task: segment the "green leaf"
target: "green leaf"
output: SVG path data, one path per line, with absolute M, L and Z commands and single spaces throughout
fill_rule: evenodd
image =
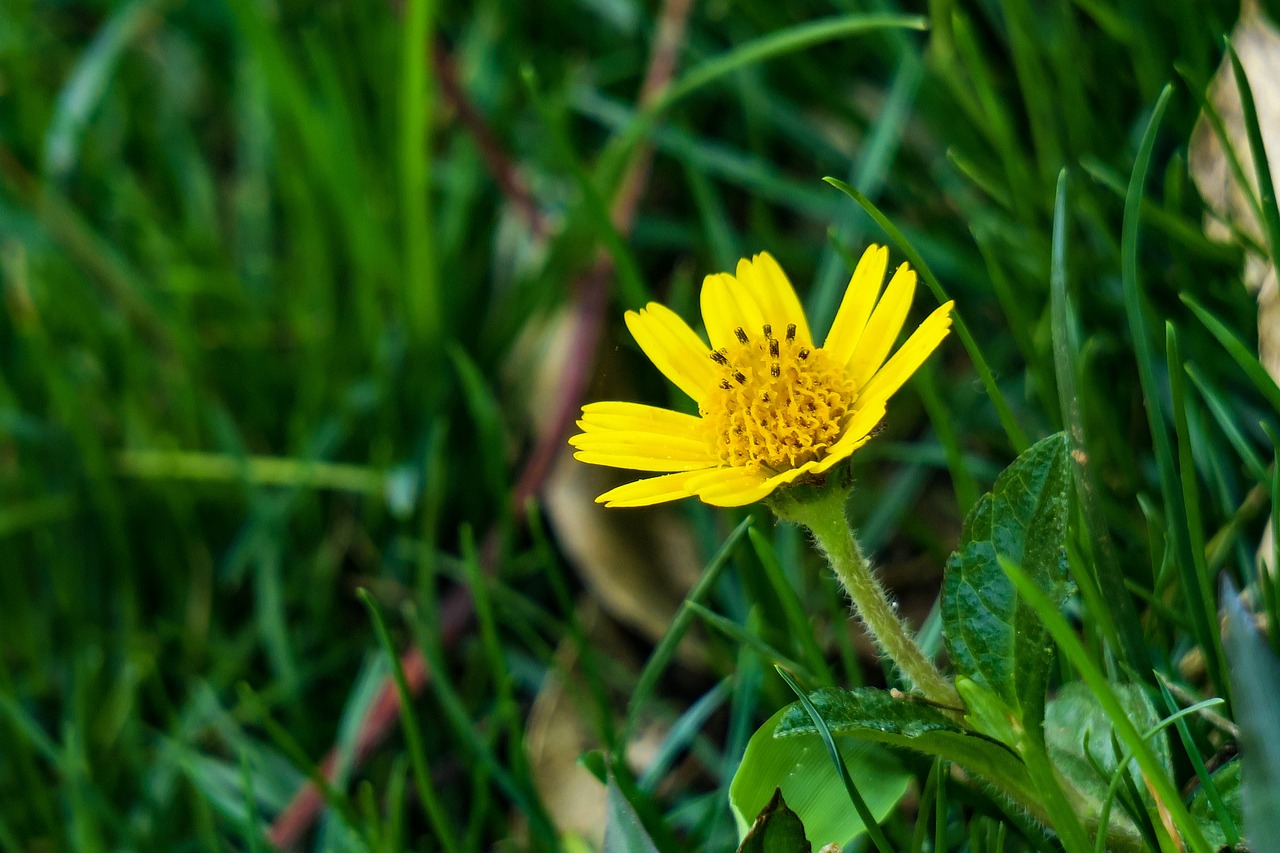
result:
M 757 817 L 739 848 L 737 853 L 811 853 L 811 845 L 807 838 L 804 825 L 796 813 L 787 806 L 780 788 L 776 788 L 773 797 Z
M 1069 475 L 1066 438 L 1061 432 L 1034 444 L 998 477 L 991 492 L 978 501 L 966 520 L 959 548 L 948 560 L 942 593 L 943 632 L 955 671 L 984 687 L 1021 716 L 1025 728 L 1036 727 L 1042 715 L 1049 665 L 1052 659 L 1044 627 L 1036 615 L 1019 597 L 998 564 L 998 555 L 1018 563 L 1052 599 L 1060 604 L 1066 597 L 1064 546 L 1068 513 Z
M 1044 726 L 1046 747 L 1057 771 L 1072 783 L 1077 790 L 1099 806 L 1107 796 L 1108 785 L 1121 759 L 1115 752 L 1116 733 L 1109 715 L 1090 688 L 1082 682 L 1072 682 L 1064 686 L 1046 708 Z M 1125 709 L 1126 715 L 1138 731 L 1147 732 L 1157 727 L 1159 719 L 1145 691 L 1139 685 L 1112 683 L 1112 690 Z M 1162 728 L 1147 740 L 1164 774 L 1172 776 L 1172 762 L 1166 733 Z M 1136 760 L 1130 760 L 1130 769 L 1133 780 L 1142 779 L 1142 772 Z M 1154 806 L 1146 786 L 1138 785 L 1145 805 Z
M 1032 788 L 1025 767 L 1011 751 L 995 741 L 966 730 L 935 708 L 909 698 L 898 698 L 887 692 L 870 687 L 846 691 L 826 689 L 813 692 L 809 697 L 833 735 L 845 735 L 911 749 L 955 762 L 1020 802 L 1026 799 L 1017 795 Z M 779 717 L 774 736 L 780 740 L 816 733 L 814 725 L 800 703 L 792 703 Z M 813 825 L 806 821 L 812 834 Z
M 1212 775 L 1212 782 L 1222 805 L 1236 827 L 1243 825 L 1241 778 L 1242 760 L 1232 760 Z M 1190 812 L 1201 824 L 1206 837 L 1216 850 L 1229 847 L 1232 841 L 1223 827 L 1212 798 L 1207 788 L 1201 786 L 1196 789 L 1190 804 Z
M 780 789 L 787 802 L 801 820 L 810 838 L 819 846 L 833 842 L 844 844 L 865 832 L 864 824 L 851 806 L 837 770 L 828 755 L 824 743 L 799 703 L 793 703 L 772 716 L 753 735 L 730 787 L 730 800 L 741 838 L 745 838 L 751 819 L 767 806 L 775 790 Z M 891 753 L 872 744 L 842 737 L 838 742 L 841 755 L 851 775 L 858 780 L 859 791 L 876 820 L 884 820 L 905 793 L 911 778 Z M 808 731 L 781 732 L 780 726 L 785 716 L 793 710 L 808 724 Z

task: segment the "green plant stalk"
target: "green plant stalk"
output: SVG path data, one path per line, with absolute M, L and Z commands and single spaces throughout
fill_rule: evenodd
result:
M 825 488 L 808 500 L 797 499 L 784 492 L 771 504 L 778 516 L 802 525 L 810 531 L 854 605 L 855 612 L 860 617 L 880 651 L 890 658 L 912 686 L 930 701 L 948 708 L 961 708 L 960 699 L 951 683 L 924 654 L 906 626 L 899 618 L 884 588 L 875 577 L 848 524 L 844 510 L 848 491 L 840 488 Z

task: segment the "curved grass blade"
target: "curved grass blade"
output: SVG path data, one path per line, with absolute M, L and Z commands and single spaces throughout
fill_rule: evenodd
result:
M 1225 43 L 1240 97 L 1245 126 L 1253 159 L 1259 194 L 1259 203 L 1273 264 L 1280 258 L 1280 210 L 1277 206 L 1276 194 L 1268 161 L 1256 106 L 1250 85 L 1239 58 L 1229 38 L 1224 38 Z
M 1192 295 L 1180 294 L 1181 301 L 1188 307 L 1219 342 L 1276 411 L 1280 413 L 1280 388 L 1260 363 L 1256 354 L 1223 323 L 1203 306 Z
M 970 356 L 978 372 L 1013 448 L 1018 454 L 1026 450 L 1030 443 L 1025 433 L 1015 420 L 1008 404 L 995 382 L 994 376 L 970 331 L 957 310 L 953 310 L 952 314 L 954 327 Z M 921 256 L 907 240 L 904 234 L 862 193 L 840 180 L 832 177 L 825 177 L 825 181 L 851 198 L 871 216 L 923 277 L 940 304 L 950 298 Z
M 832 761 L 836 766 L 851 800 L 876 848 L 882 853 L 893 853 L 893 849 L 884 834 L 850 776 L 839 750 L 824 720 L 803 689 L 785 669 L 776 666 L 775 669 L 793 691 L 807 712 L 827 748 Z
M 362 588 L 357 591 L 357 595 L 368 611 L 380 644 L 391 663 L 402 712 L 400 717 L 410 756 L 417 789 L 427 817 L 442 848 L 449 853 L 463 853 L 438 795 L 427 764 L 426 754 L 416 716 L 413 712 L 413 701 L 401 662 L 379 610 L 371 594 Z
M 614 141 L 601 159 L 596 175 L 601 181 L 597 186 L 615 186 L 631 148 L 652 130 L 661 115 L 684 97 L 716 80 L 749 66 L 826 42 L 872 31 L 891 28 L 923 30 L 928 26 L 924 18 L 917 16 L 878 14 L 853 14 L 809 22 L 760 37 L 696 65 L 671 84 L 648 106 L 637 114 L 628 128 Z

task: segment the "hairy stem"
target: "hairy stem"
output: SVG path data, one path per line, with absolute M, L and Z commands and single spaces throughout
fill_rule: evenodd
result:
M 915 690 L 932 702 L 954 708 L 962 705 L 951 683 L 924 654 L 897 613 L 884 588 L 875 577 L 846 520 L 844 509 L 847 492 L 839 489 L 829 489 L 807 501 L 788 500 L 784 505 L 774 505 L 780 515 L 809 529 L 853 603 L 854 609 L 881 652 L 891 659 Z

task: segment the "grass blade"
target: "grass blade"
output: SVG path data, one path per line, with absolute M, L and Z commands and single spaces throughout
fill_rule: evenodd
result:
M 1015 420 L 1007 402 L 995 382 L 994 375 L 958 310 L 952 310 L 954 327 L 974 363 L 989 397 L 995 407 L 1001 423 L 1016 453 L 1020 453 L 1029 447 L 1030 443 L 1025 433 Z M 837 178 L 825 177 L 825 181 L 846 194 L 858 204 L 875 220 L 921 275 L 939 302 L 944 303 L 950 298 L 922 257 L 907 240 L 904 234 L 863 194 Z
M 1181 491 L 1172 448 L 1159 403 L 1163 391 L 1156 375 L 1157 359 L 1146 317 L 1147 306 L 1140 288 L 1138 269 L 1140 214 L 1144 187 L 1160 122 L 1172 93 L 1171 86 L 1166 85 L 1155 105 L 1139 148 L 1125 201 L 1121 248 L 1122 278 L 1125 308 L 1135 348 L 1140 378 L 1159 476 L 1160 486 L 1183 588 L 1191 613 L 1196 641 L 1204 651 L 1208 669 L 1218 695 L 1230 695 L 1223 672 L 1220 643 L 1211 615 L 1212 602 L 1203 598 L 1204 583 L 1196 574 L 1196 564 L 1185 522 L 1187 511 Z
M 793 691 L 805 709 L 822 739 L 833 762 L 839 771 L 842 781 L 857 812 L 872 841 L 880 853 L 893 853 L 893 849 L 857 788 L 850 775 L 844 761 L 824 720 L 805 692 L 795 680 L 791 674 L 781 667 L 774 667 Z

